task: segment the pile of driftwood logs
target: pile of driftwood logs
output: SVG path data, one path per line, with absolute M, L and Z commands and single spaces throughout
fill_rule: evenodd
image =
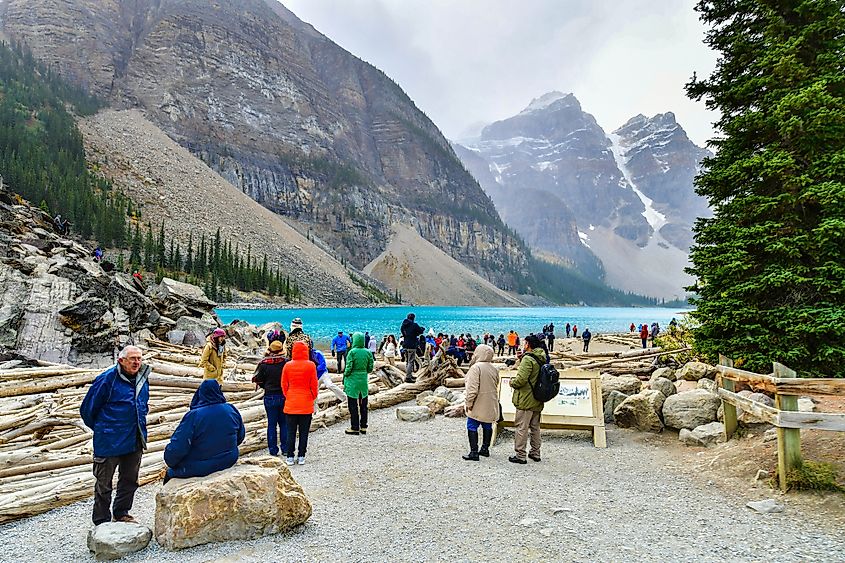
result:
M 92 457 L 92 432 L 81 423 L 79 408 L 89 385 L 102 370 L 87 370 L 64 366 L 50 366 L 0 370 L 0 523 L 43 512 L 87 497 L 93 494 Z M 193 394 L 202 381 L 202 370 L 196 367 L 200 351 L 151 339 L 147 344 L 143 360 L 151 366 L 149 412 L 147 419 L 148 445 L 142 460 L 139 482 L 146 484 L 162 477 L 164 468 L 163 452 L 173 432 L 188 408 Z M 241 359 L 227 362 L 223 387 L 228 401 L 239 409 L 246 427 L 246 438 L 240 448 L 241 455 L 266 448 L 266 420 L 261 391 L 250 381 L 258 359 Z M 452 359 L 446 359 L 432 369 L 426 364 L 416 374 L 416 384 L 404 383 L 404 373 L 397 368 L 378 362 L 370 378 L 370 409 L 386 408 L 414 398 L 422 391 L 435 388 L 461 373 Z M 319 412 L 313 417 L 312 430 L 334 424 L 349 416 L 345 405 L 340 405 L 332 392 L 323 390 L 318 397 Z M 336 371 L 336 362 L 328 360 L 330 371 Z M 332 378 L 341 385 L 343 376 L 337 375 Z

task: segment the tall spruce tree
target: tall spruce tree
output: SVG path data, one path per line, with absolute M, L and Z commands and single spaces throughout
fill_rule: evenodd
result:
M 711 144 L 716 153 L 696 180 L 697 192 L 708 198 L 715 216 L 697 221 L 689 271 L 697 278 L 694 318 L 702 323 L 695 331 L 696 346 L 712 359 L 720 352 L 750 369 L 768 372 L 772 361 L 782 362 L 803 375 L 845 376 L 845 70 L 845 0 L 701 0 L 695 8 L 710 28 L 705 42 L 721 55 L 715 70 L 706 80 L 692 79 L 686 90 L 691 99 L 705 99 L 708 106 L 722 115 L 716 124 L 719 135 Z

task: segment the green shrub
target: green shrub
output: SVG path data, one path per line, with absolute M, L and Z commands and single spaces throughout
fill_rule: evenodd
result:
M 845 492 L 845 488 L 838 483 L 838 471 L 836 467 L 829 463 L 809 461 L 804 461 L 800 466 L 795 468 L 788 472 L 787 477 L 787 483 L 789 488 L 793 490 L 804 490 Z

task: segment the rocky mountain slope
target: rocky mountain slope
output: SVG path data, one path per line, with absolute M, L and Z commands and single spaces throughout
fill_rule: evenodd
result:
M 108 110 L 78 121 L 85 142 L 87 158 L 143 209 L 142 220 L 151 222 L 155 226 L 163 224 L 168 237 L 181 240 L 185 249 L 189 235 L 193 235 L 195 243 L 203 233 L 209 241 L 219 227 L 224 240 L 239 241 L 243 252 L 250 244 L 253 257 L 267 253 L 270 264 L 279 266 L 299 284 L 306 302 L 315 304 L 338 303 L 366 303 L 367 299 L 340 263 L 285 222 L 282 218 L 252 200 L 171 139 L 137 110 L 116 111 Z
M 141 288 L 126 274 L 106 272 L 91 259 L 91 250 L 55 232 L 49 215 L 25 202 L 0 185 L 0 359 L 5 360 L 18 356 L 52 362 L 100 367 L 114 363 L 114 351 L 152 333 L 163 339 L 170 329 L 191 330 L 201 326 L 202 333 L 217 324 L 211 313 L 214 306 L 197 287 L 165 279 L 161 284 Z
M 404 300 L 417 304 L 448 306 L 457 302 L 469 306 L 521 306 L 523 302 L 500 289 L 422 238 L 415 229 L 401 225 L 395 225 L 389 244 L 383 252 L 364 268 L 364 272 L 385 282 L 390 286 L 398 289 Z
M 494 201 L 504 220 L 534 248 L 554 255 L 588 273 L 602 275 L 614 287 L 655 297 L 679 298 L 691 280 L 684 272 L 695 217 L 707 213 L 706 202 L 694 193 L 692 182 L 701 160 L 708 153 L 693 144 L 670 112 L 650 118 L 638 115 L 608 136 L 572 94 L 552 92 L 532 101 L 520 114 L 484 127 L 479 138 L 455 149 Z
M 116 108 L 143 108 L 148 119 L 245 193 L 269 209 L 299 221 L 357 267 L 363 267 L 383 251 L 395 221 L 415 226 L 423 237 L 465 265 L 507 288 L 525 263 L 523 246 L 503 225 L 492 202 L 469 175 L 439 131 L 398 86 L 377 69 L 346 52 L 272 0 L 118 0 L 111 2 L 88 0 L 8 0 L 0 5 L 0 25 L 4 33 L 29 45 L 37 57 L 109 101 Z

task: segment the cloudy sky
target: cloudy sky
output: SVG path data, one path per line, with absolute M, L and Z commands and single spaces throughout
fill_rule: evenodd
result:
M 672 110 L 695 143 L 702 144 L 712 135 L 713 114 L 684 96 L 683 86 L 694 71 L 707 75 L 715 63 L 715 55 L 702 42 L 704 28 L 693 9 L 695 0 L 282 0 L 283 4 L 341 46 L 378 67 L 399 83 L 423 111 L 431 117 L 449 138 L 459 139 L 482 124 L 516 114 L 534 98 L 552 90 L 574 93 L 586 111 L 593 114 L 606 131 L 613 130 L 638 113 L 651 115 Z

